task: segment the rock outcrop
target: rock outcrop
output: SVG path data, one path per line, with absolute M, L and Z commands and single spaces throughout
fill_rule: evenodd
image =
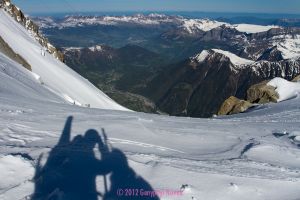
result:
M 272 102 L 276 103 L 279 98 L 279 94 L 276 92 L 276 88 L 267 84 L 270 81 L 263 81 L 263 82 L 256 84 L 250 87 L 247 91 L 247 101 L 251 102 L 252 103 L 256 103 L 263 104 Z
M 253 104 L 247 101 L 243 100 L 241 100 L 233 96 L 232 96 L 225 100 L 225 101 L 222 105 L 218 113 L 218 115 L 228 115 L 241 113 L 246 111 L 250 108 L 254 106 Z
M 17 7 L 13 4 L 12 4 L 10 0 L 0 0 L 0 8 L 2 8 L 3 9 L 13 17 L 14 17 L 16 21 L 25 27 L 35 38 L 42 46 L 47 51 L 51 54 L 57 59 L 63 62 L 64 61 L 64 57 L 63 53 L 58 50 L 52 45 L 49 43 L 48 39 L 41 34 L 39 30 L 39 28 L 32 20 L 25 16 L 23 12 Z
M 277 46 L 273 46 L 275 47 L 272 47 L 266 50 L 258 59 L 260 62 L 260 60 L 264 60 L 273 62 L 284 60 L 283 56 L 281 51 L 278 50 Z
M 0 52 L 1 52 L 8 57 L 17 62 L 23 66 L 27 69 L 31 71 L 31 67 L 30 64 L 28 64 L 26 60 L 18 54 L 13 51 L 10 47 L 2 38 L 1 36 L 0 39 Z
M 300 80 L 300 75 L 296 76 L 292 81 L 293 82 L 299 82 Z
M 268 85 L 268 80 L 259 83 L 251 86 L 247 91 L 247 96 L 246 100 L 241 100 L 233 96 L 231 96 L 227 99 L 224 102 L 220 108 L 217 114 L 220 115 L 229 115 L 241 113 L 246 111 L 250 108 L 255 106 L 255 104 L 261 104 L 272 103 L 270 102 L 276 103 L 279 98 L 279 94 L 276 92 L 276 88 L 272 86 Z

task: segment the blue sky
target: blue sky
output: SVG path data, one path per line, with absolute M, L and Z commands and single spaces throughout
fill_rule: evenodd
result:
M 300 14 L 300 0 L 11 0 L 28 13 L 55 12 L 85 12 L 89 11 L 93 12 L 98 11 L 196 11 L 219 12 L 232 12 L 263 13 L 273 13 Z

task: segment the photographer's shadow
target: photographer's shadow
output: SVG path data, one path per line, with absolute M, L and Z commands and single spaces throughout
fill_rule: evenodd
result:
M 120 190 L 132 189 L 136 191 L 142 190 L 151 192 L 153 190 L 149 183 L 141 177 L 136 174 L 133 169 L 129 167 L 127 159 L 125 155 L 121 150 L 114 148 L 109 148 L 104 130 L 102 130 L 102 138 L 96 130 L 88 130 L 84 136 L 78 135 L 71 142 L 71 133 L 72 117 L 68 117 L 63 131 L 58 143 L 51 151 L 44 166 L 41 164 L 42 156 L 39 158 L 34 179 L 35 185 L 35 190 L 31 200 L 96 200 L 100 199 L 107 200 L 138 199 L 147 199 L 158 200 L 158 196 L 142 196 L 137 193 L 128 195 L 119 193 Z M 104 193 L 97 192 L 96 181 L 96 176 L 104 176 Z M 97 144 L 101 159 L 96 158 L 94 150 Z M 110 185 L 109 190 L 107 178 L 110 175 Z

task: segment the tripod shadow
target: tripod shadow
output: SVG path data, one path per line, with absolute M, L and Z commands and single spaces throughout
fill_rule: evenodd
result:
M 41 163 L 42 155 L 39 157 L 34 178 L 35 186 L 35 190 L 31 200 L 96 200 L 100 199 L 107 200 L 140 199 L 144 199 L 159 200 L 158 196 L 143 196 L 138 192 L 145 191 L 154 192 L 150 184 L 141 177 L 137 175 L 133 169 L 129 166 L 126 156 L 121 150 L 114 148 L 109 148 L 106 135 L 104 129 L 102 129 L 102 138 L 96 130 L 88 130 L 84 136 L 78 135 L 71 141 L 71 129 L 73 117 L 69 117 L 66 122 L 61 136 L 56 146 L 51 151 L 44 166 Z M 104 193 L 97 192 L 96 176 L 104 176 Z M 97 151 L 101 154 L 101 159 L 96 158 L 94 151 L 97 145 Z M 125 193 L 129 188 L 137 192 L 133 194 Z M 108 188 L 107 176 L 110 176 L 110 187 Z M 120 190 L 123 191 L 120 195 Z

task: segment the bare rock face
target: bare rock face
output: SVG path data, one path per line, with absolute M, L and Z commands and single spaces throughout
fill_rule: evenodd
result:
M 29 31 L 30 31 L 35 38 L 43 47 L 47 51 L 51 54 L 57 59 L 63 62 L 64 62 L 64 58 L 63 53 L 57 50 L 54 46 L 49 43 L 48 39 L 43 36 L 39 31 L 39 28 L 32 20 L 25 16 L 23 12 L 17 7 L 13 4 L 12 4 L 10 0 L 0 0 L 0 8 L 4 8 L 5 11 L 15 18 L 16 21 L 22 25 Z
M 259 60 L 263 60 L 272 61 L 270 62 L 274 61 L 277 62 L 275 61 L 280 61 L 284 60 L 283 56 L 281 51 L 278 50 L 277 46 L 273 46 L 275 47 L 272 47 L 268 49 L 264 52 L 262 54 L 258 59 Z
M 300 82 L 300 75 L 299 75 L 295 77 L 292 81 L 293 82 Z
M 256 84 L 250 87 L 247 91 L 247 101 L 248 101 L 252 103 L 256 103 L 263 104 L 272 102 L 277 103 L 277 101 L 279 98 L 279 94 L 276 92 L 275 87 L 266 84 L 270 81 L 263 81 L 263 82 Z
M 3 40 L 1 36 L 0 37 L 0 52 L 7 56 L 13 60 L 17 62 L 23 66 L 30 71 L 32 70 L 30 64 L 28 64 L 26 60 L 18 54 L 13 51 L 7 43 Z
M 269 81 L 267 80 L 260 83 L 251 86 L 247 91 L 247 100 L 241 100 L 233 96 L 229 97 L 222 105 L 219 110 L 218 115 L 227 115 L 236 114 L 244 112 L 250 108 L 255 106 L 255 104 L 264 104 L 272 102 L 276 103 L 279 98 L 279 94 L 276 92 L 276 88 L 267 84 Z M 297 79 L 300 80 L 300 74 Z
M 218 113 L 218 115 L 228 115 L 240 113 L 244 112 L 250 108 L 254 106 L 253 104 L 247 101 L 243 100 L 241 100 L 233 96 L 232 96 L 225 100 L 225 101 L 222 105 Z

